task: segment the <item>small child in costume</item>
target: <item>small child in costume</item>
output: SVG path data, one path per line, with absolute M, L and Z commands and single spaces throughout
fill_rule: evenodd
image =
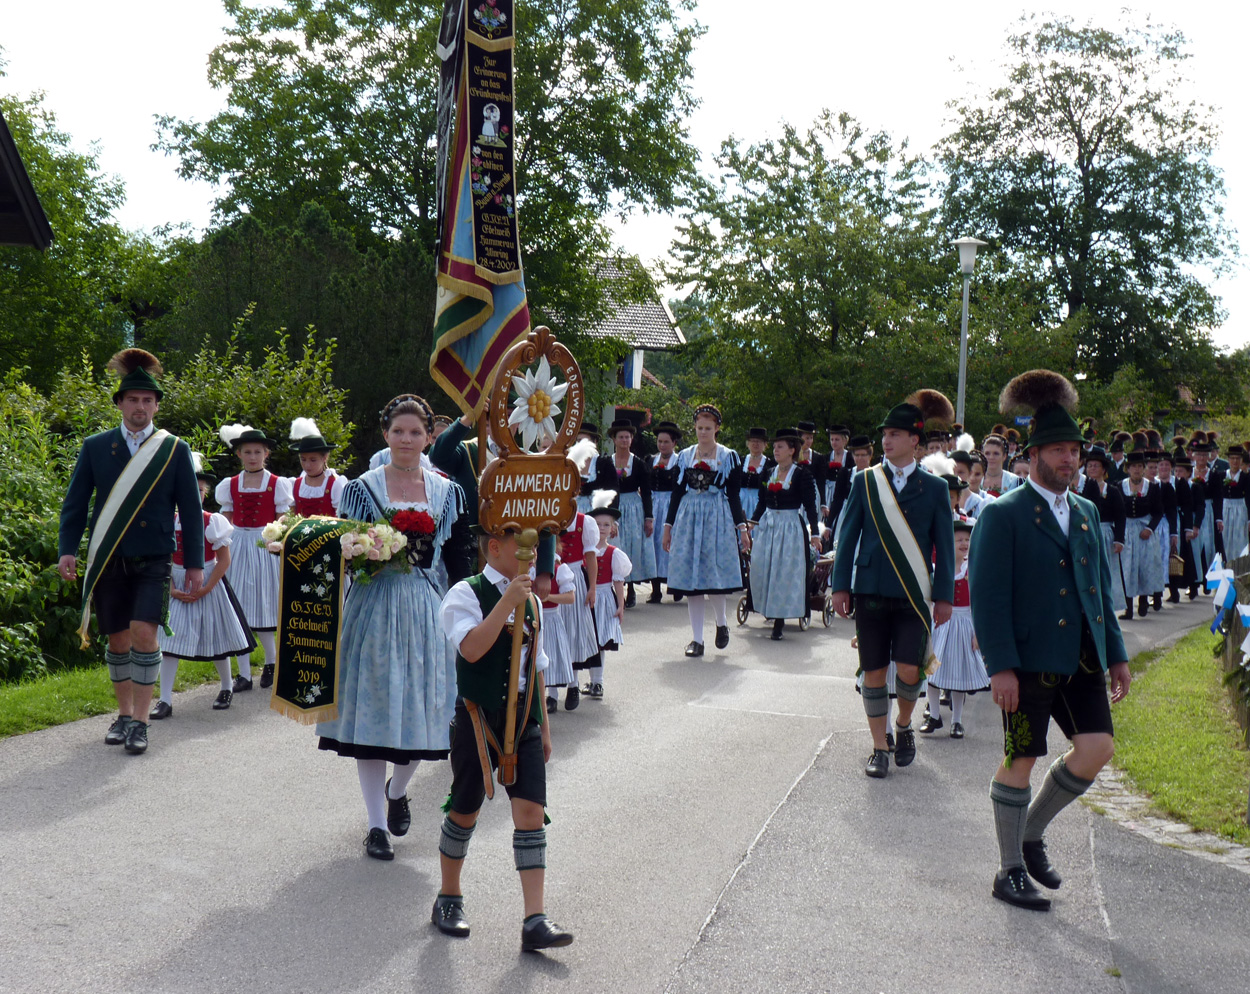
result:
M 932 639 L 933 652 L 940 664 L 935 672 L 928 678 L 927 693 L 929 706 L 927 715 L 919 730 L 922 734 L 930 734 L 944 726 L 939 705 L 940 694 L 945 691 L 951 695 L 951 738 L 960 739 L 964 737 L 962 714 L 967 694 L 989 689 L 990 681 L 978 645 L 971 617 L 968 576 L 968 557 L 974 520 L 957 516 L 954 521 L 955 573 L 954 600 L 950 620 L 934 628 Z
M 609 544 L 609 538 L 618 535 L 618 522 L 621 514 L 616 491 L 600 490 L 592 495 L 592 514 L 599 528 L 599 541 L 596 549 L 598 578 L 594 614 L 600 652 L 617 651 L 623 642 L 622 625 L 626 604 L 625 581 L 632 568 L 631 560 L 622 549 Z M 599 666 L 591 668 L 591 683 L 583 690 L 592 698 L 600 699 L 604 696 L 603 679 L 603 656 Z
M 532 593 L 530 576 L 517 574 L 516 534 L 480 538 L 479 548 L 487 563 L 483 572 L 454 584 L 442 601 L 441 624 L 456 653 L 457 698 L 450 739 L 452 783 L 440 836 L 441 888 L 432 910 L 432 922 L 445 935 L 464 938 L 470 935 L 461 882 L 464 862 L 484 800 L 495 793 L 490 771 L 499 764 L 509 705 L 518 709 L 514 783 L 504 786 L 512 805 L 514 862 L 519 874 L 524 903 L 521 949 L 527 951 L 570 945 L 574 936 L 551 921 L 544 912 L 547 782 L 545 765 L 553 752 L 542 680 L 548 661 L 542 647 L 542 608 Z M 513 639 L 509 626 L 519 620 L 523 626 L 520 701 L 506 701 Z
M 558 708 L 558 690 L 576 682 L 576 676 L 572 666 L 573 651 L 566 627 L 566 621 L 577 597 L 573 570 L 555 554 L 555 573 L 548 599 L 543 601 L 544 649 L 549 661 L 545 676 L 548 714 L 554 713 Z M 568 710 L 574 710 L 580 701 L 574 697 Z M 531 579 L 535 579 L 536 567 L 531 567 Z
M 242 609 L 226 577 L 231 561 L 231 546 L 234 528 L 222 514 L 203 511 L 205 543 L 204 570 L 209 575 L 196 595 L 188 595 L 182 589 L 185 572 L 181 520 L 176 515 L 174 524 L 176 547 L 173 558 L 170 588 L 169 635 L 158 633 L 162 655 L 160 670 L 160 697 L 149 716 L 149 720 L 161 720 L 173 715 L 172 693 L 180 659 L 213 661 L 221 681 L 220 690 L 212 706 L 216 711 L 229 708 L 233 697 L 230 656 L 249 655 L 256 646 Z M 202 453 L 192 452 L 202 502 L 215 481 L 214 477 L 204 469 Z
M 244 471 L 219 483 L 214 494 L 224 516 L 234 527 L 236 532 L 228 578 L 242 606 L 250 628 L 263 648 L 265 660 L 260 682 L 262 689 L 271 686 L 276 658 L 275 638 L 278 610 L 279 560 L 260 544 L 264 527 L 282 516 L 294 503 L 291 480 L 271 473 L 265 466 L 274 443 L 260 430 L 247 425 L 233 424 L 220 429 L 219 436 L 240 460 Z M 238 675 L 233 684 L 233 692 L 249 691 L 253 688 L 250 656 L 238 655 Z
M 325 440 L 314 420 L 309 418 L 295 418 L 290 427 L 291 448 L 298 453 L 302 469 L 301 476 L 291 479 L 295 512 L 303 517 L 337 515 L 343 491 L 348 480 L 328 467 L 328 455 L 335 448 Z

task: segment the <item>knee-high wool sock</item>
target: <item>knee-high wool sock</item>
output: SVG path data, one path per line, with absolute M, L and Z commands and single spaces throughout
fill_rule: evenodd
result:
M 1068 770 L 1062 756 L 1050 766 L 1036 797 L 1028 810 L 1023 839 L 1030 842 L 1040 840 L 1047 826 L 1060 811 L 1079 797 L 1092 785 L 1093 781 L 1079 777 Z
M 727 625 L 727 608 L 726 601 L 727 599 L 725 594 L 714 594 L 709 596 L 713 609 L 717 626 L 724 627 Z
M 357 759 L 358 776 L 367 813 L 369 829 L 386 828 L 385 812 L 386 808 L 385 800 L 386 762 L 382 760 L 373 760 Z
M 214 664 L 220 679 L 220 690 L 232 690 L 232 684 L 230 659 L 227 657 L 223 659 L 215 660 Z
M 255 632 L 258 641 L 263 649 L 265 665 L 273 665 L 276 661 L 276 632 L 273 631 Z
M 931 683 L 929 683 L 926 690 L 930 716 L 936 720 L 941 720 L 940 705 L 940 697 L 941 691 Z
M 1005 870 L 1023 866 L 1022 846 L 1025 833 L 1025 826 L 1031 794 L 1031 787 L 1017 788 L 993 780 L 991 785 L 990 792 L 1000 856 L 1000 869 Z
M 688 609 L 690 622 L 693 634 L 693 640 L 702 645 L 704 641 L 703 631 L 706 599 L 705 595 L 691 594 L 688 599 Z
M 180 658 L 169 654 L 162 654 L 160 669 L 160 687 L 159 700 L 172 705 L 172 694 Z

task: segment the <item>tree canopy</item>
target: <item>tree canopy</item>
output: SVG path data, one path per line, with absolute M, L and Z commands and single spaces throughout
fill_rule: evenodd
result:
M 1033 273 L 1052 318 L 1082 316 L 1083 330 L 1069 367 L 1106 383 L 1122 365 L 1132 365 L 1149 376 L 1159 397 L 1173 398 L 1179 383 L 1203 394 L 1218 391 L 1209 330 L 1224 318 L 1219 301 L 1194 267 L 1220 272 L 1237 254 L 1233 235 L 1223 216 L 1224 180 L 1210 158 L 1218 137 L 1213 110 L 1185 97 L 1185 38 L 1149 22 L 1115 31 L 1065 19 L 1024 18 L 1007 43 L 1013 63 L 1004 81 L 976 98 L 952 103 L 958 127 L 939 145 L 939 162 L 947 177 L 943 209 L 948 230 L 975 232 L 1008 257 L 1013 268 Z

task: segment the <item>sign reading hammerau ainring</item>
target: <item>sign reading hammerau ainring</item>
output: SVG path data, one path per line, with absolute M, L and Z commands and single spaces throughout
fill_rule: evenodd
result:
M 499 366 L 489 398 L 489 431 L 498 448 L 499 458 L 486 465 L 479 482 L 480 524 L 491 535 L 528 529 L 558 533 L 574 519 L 581 480 L 577 468 L 566 454 L 580 431 L 584 408 L 584 390 L 579 367 L 571 354 L 546 327 L 540 327 L 509 350 Z M 541 452 L 528 451 L 551 438 Z M 553 374 L 558 371 L 564 375 L 562 384 Z M 537 361 L 537 371 L 528 369 Z M 556 417 L 563 418 L 557 428 Z M 563 415 L 558 405 L 564 403 Z

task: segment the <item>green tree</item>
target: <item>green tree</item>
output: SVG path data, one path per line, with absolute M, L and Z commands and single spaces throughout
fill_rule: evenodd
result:
M 0 94 L 0 107 L 53 229 L 55 242 L 44 254 L 25 247 L 0 247 L 0 369 L 26 368 L 32 385 L 48 388 L 60 367 L 86 350 L 98 367 L 123 343 L 133 322 L 125 289 L 130 274 L 152 250 L 146 239 L 124 232 L 111 218 L 125 198 L 121 180 L 101 173 L 95 145 L 86 153 L 75 150 L 71 136 L 59 128 L 55 115 L 46 105 L 42 93 L 25 98 Z
M 1224 317 L 1219 301 L 1199 275 L 1201 268 L 1219 273 L 1236 257 L 1236 245 L 1223 215 L 1224 181 L 1210 158 L 1219 134 L 1212 109 L 1184 98 L 1185 37 L 1147 22 L 1118 32 L 1072 21 L 1026 16 L 1007 44 L 1013 62 L 1004 81 L 978 98 L 953 103 L 958 126 L 939 146 L 940 162 L 948 177 L 944 201 L 945 222 L 950 232 L 974 232 L 1010 259 L 1011 269 L 1032 274 L 1043 311 L 1080 320 L 1083 331 L 1065 368 L 1108 384 L 1124 364 L 1147 376 L 1156 403 L 1171 404 L 1180 384 L 1212 401 L 1226 396 L 1208 330 Z
M 227 222 L 247 214 L 273 226 L 295 227 L 307 202 L 315 201 L 365 245 L 369 236 L 408 236 L 429 250 L 434 243 L 436 97 L 439 66 L 435 46 L 443 4 L 434 0 L 282 0 L 260 7 L 224 0 L 234 24 L 209 59 L 209 82 L 228 93 L 228 109 L 205 123 L 161 117 L 158 147 L 178 157 L 182 175 L 224 185 L 218 215 Z M 516 53 L 517 171 L 521 184 L 521 235 L 532 309 L 538 321 L 574 331 L 599 317 L 600 296 L 593 263 L 611 241 L 601 220 L 610 210 L 671 209 L 696 158 L 684 123 L 696 103 L 689 90 L 691 48 L 702 30 L 689 15 L 694 0 L 543 0 L 520 9 Z

